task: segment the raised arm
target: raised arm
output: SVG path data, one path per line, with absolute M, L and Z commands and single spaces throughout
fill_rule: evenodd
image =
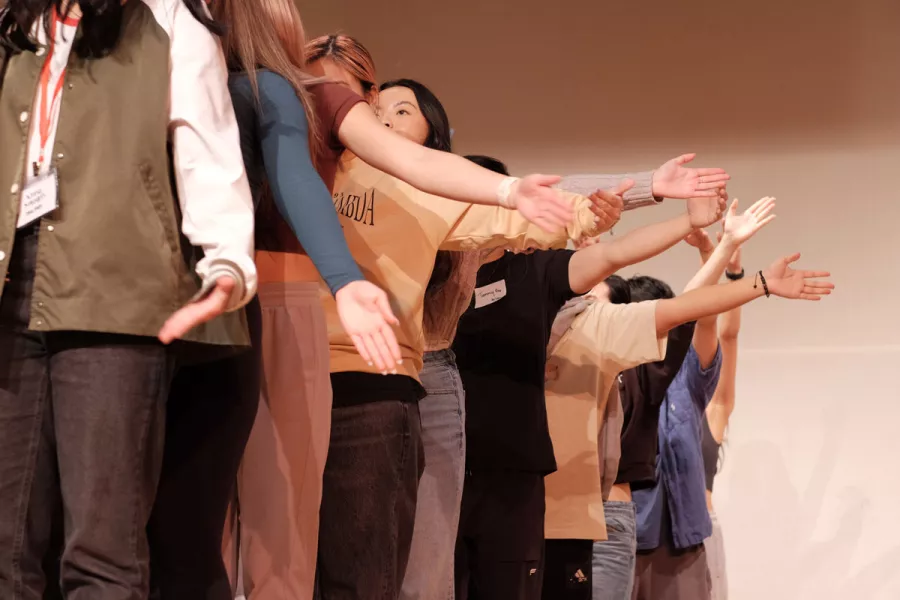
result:
M 338 135 L 341 142 L 364 161 L 379 169 L 404 181 L 425 192 L 455 200 L 474 204 L 497 205 L 518 211 L 529 221 L 549 232 L 561 231 L 573 218 L 571 205 L 555 190 L 550 187 L 560 181 L 557 176 L 531 175 L 520 179 L 507 177 L 478 166 L 458 155 L 430 149 L 415 143 L 391 131 L 379 122 L 367 104 L 359 103 L 350 110 L 339 128 Z
M 716 315 L 736 308 L 750 301 L 765 295 L 773 295 L 785 298 L 818 301 L 823 295 L 829 295 L 834 287 L 830 282 L 820 280 L 830 276 L 829 272 L 813 271 L 795 271 L 788 266 L 800 258 L 800 254 L 796 254 L 778 260 L 767 269 L 758 273 L 753 277 L 747 277 L 739 281 L 701 288 L 681 295 L 675 298 L 658 301 L 656 313 L 657 334 L 662 335 L 678 325 L 710 315 Z
M 637 263 L 657 255 L 670 248 L 680 241 L 694 229 L 705 227 L 719 220 L 724 210 L 725 204 L 723 198 L 717 196 L 710 198 L 695 198 L 688 201 L 688 212 L 678 217 L 656 224 L 640 228 L 611 242 L 601 242 L 578 251 L 571 259 L 569 265 L 570 288 L 577 294 L 585 293 L 611 274 L 626 266 Z
M 776 218 L 771 213 L 775 206 L 775 199 L 767 197 L 758 201 L 742 214 L 737 214 L 738 199 L 733 201 L 724 220 L 722 237 L 719 244 L 710 255 L 709 250 L 713 246 L 707 234 L 699 231 L 686 238 L 691 243 L 699 248 L 703 265 L 696 275 L 686 287 L 686 291 L 695 290 L 718 282 L 730 258 L 740 246 L 762 228 Z M 698 319 L 694 334 L 693 344 L 701 364 L 705 369 L 715 358 L 719 343 L 717 332 L 717 314 L 710 314 Z M 698 242 L 691 242 L 691 236 Z
M 724 438 L 724 433 L 735 404 L 736 375 L 738 351 L 738 337 L 741 321 L 741 308 L 737 307 L 719 316 L 719 337 L 722 348 L 722 364 L 719 382 L 715 393 L 707 409 L 707 415 L 711 430 L 715 438 L 720 441 Z M 741 252 L 739 248 L 732 256 L 726 272 L 738 276 L 742 271 Z

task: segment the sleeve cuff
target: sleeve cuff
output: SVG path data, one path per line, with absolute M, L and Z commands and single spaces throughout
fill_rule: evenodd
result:
M 218 258 L 210 260 L 204 259 L 198 264 L 197 271 L 202 280 L 201 288 L 195 296 L 194 300 L 201 298 L 210 292 L 214 287 L 219 278 L 227 276 L 233 278 L 236 284 L 232 296 L 227 304 L 226 311 L 230 312 L 238 310 L 246 305 L 255 296 L 257 288 L 257 275 L 255 265 L 248 255 L 235 260 L 224 258 Z
M 662 201 L 662 198 L 654 197 L 652 191 L 652 185 L 653 171 L 648 171 L 627 175 L 634 181 L 634 185 L 623 197 L 625 211 L 658 204 Z

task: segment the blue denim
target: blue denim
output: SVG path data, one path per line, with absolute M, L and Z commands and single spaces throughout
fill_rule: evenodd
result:
M 404 600 L 454 600 L 454 555 L 465 474 L 465 404 L 462 384 L 452 350 L 427 352 L 420 378 L 428 394 L 419 404 L 425 457 L 425 467 L 419 486 L 412 545 L 400 597 Z
M 637 542 L 635 507 L 633 502 L 618 502 L 608 501 L 603 504 L 608 537 L 607 540 L 594 542 L 592 568 L 592 600 L 630 600 L 634 582 L 634 578 Z
M 701 544 L 713 532 L 706 501 L 705 471 L 702 450 L 702 420 L 718 382 L 722 356 L 720 347 L 708 368 L 703 369 L 697 354 L 692 345 L 675 379 L 668 389 L 660 411 L 658 430 L 659 436 L 659 452 L 656 469 L 657 479 L 652 487 L 633 491 L 633 499 L 637 507 L 638 550 L 651 550 L 670 542 L 676 549 L 685 549 Z

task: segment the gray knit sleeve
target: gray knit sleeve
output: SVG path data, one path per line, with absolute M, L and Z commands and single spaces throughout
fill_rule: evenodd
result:
M 614 175 L 598 174 L 583 174 L 563 176 L 561 181 L 555 187 L 564 191 L 584 196 L 588 196 L 599 189 L 603 190 L 613 188 L 623 179 L 632 179 L 635 183 L 634 187 L 624 195 L 624 210 L 631 210 L 660 203 L 663 199 L 654 197 L 652 193 L 652 181 L 653 171 L 644 172 Z

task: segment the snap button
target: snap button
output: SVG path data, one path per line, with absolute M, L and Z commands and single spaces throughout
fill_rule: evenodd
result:
M 39 308 L 43 308 L 44 305 L 42 301 L 41 303 L 40 300 L 37 304 L 37 305 Z
M 64 153 L 61 152 L 57 154 L 57 159 L 61 160 L 65 158 L 65 157 Z
M 36 325 L 39 326 L 43 326 L 43 321 L 41 319 L 37 319 L 36 321 Z
M 0 250 L 0 261 L 2 261 L 5 259 L 6 255 L 6 254 L 4 251 Z
M 44 55 L 46 51 L 44 47 L 39 47 L 36 51 L 35 55 L 39 57 Z
M 54 226 L 52 225 L 48 225 L 47 229 L 49 232 L 53 232 L 54 230 Z
M 11 194 L 17 194 L 19 190 L 19 185 L 16 183 L 15 183 L 11 186 L 10 190 Z
M 27 111 L 23 111 L 20 115 L 20 122 L 24 123 L 28 120 L 29 116 L 29 114 Z

